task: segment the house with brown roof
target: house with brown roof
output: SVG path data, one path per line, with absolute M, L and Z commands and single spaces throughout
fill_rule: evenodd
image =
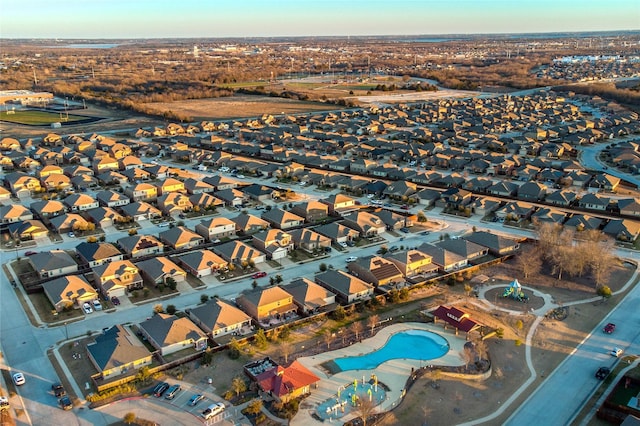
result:
M 104 155 L 100 157 L 95 159 L 92 164 L 92 167 L 96 174 L 100 174 L 109 171 L 115 171 L 119 170 L 118 160 L 108 155 Z
M 245 312 L 250 315 L 253 319 L 260 323 L 266 322 L 270 319 L 280 319 L 290 314 L 295 313 L 297 307 L 293 302 L 293 296 L 277 285 L 276 287 L 258 288 L 240 295 L 236 300 L 236 304 Z
M 278 402 L 286 403 L 294 399 L 310 393 L 311 386 L 318 382 L 321 379 L 296 360 L 286 367 L 279 366 L 259 374 L 256 378 L 259 388 L 274 398 Z
M 252 241 L 253 246 L 266 253 L 268 258 L 273 259 L 280 259 L 286 257 L 290 251 L 292 251 L 294 247 L 291 235 L 278 229 L 270 229 L 253 234 Z
M 371 237 L 379 235 L 385 232 L 387 228 L 384 222 L 380 218 L 373 214 L 365 211 L 359 211 L 344 216 L 344 220 L 341 221 L 342 224 L 358 232 L 360 237 Z
M 129 328 L 122 325 L 115 325 L 106 331 L 96 336 L 94 342 L 87 345 L 87 349 L 88 357 L 103 379 L 127 373 L 132 370 L 137 370 L 152 363 L 152 355 L 140 339 L 139 339 L 131 332 Z
M 237 216 L 230 219 L 235 223 L 237 232 L 241 232 L 245 234 L 252 234 L 252 233 L 267 229 L 270 223 L 256 216 L 249 214 L 242 213 Z
M 149 183 L 139 183 L 125 188 L 124 193 L 130 197 L 134 201 L 147 201 L 157 199 L 158 191 L 157 187 Z
M 178 226 L 169 229 L 158 234 L 159 240 L 173 249 L 185 249 L 199 246 L 204 243 L 204 238 L 198 234 L 183 226 Z
M 106 242 L 82 242 L 76 246 L 76 252 L 80 261 L 80 264 L 87 265 L 92 268 L 108 262 L 119 261 L 124 259 L 123 255 L 113 244 Z
M 208 241 L 213 241 L 217 239 L 228 238 L 232 237 L 236 235 L 236 224 L 232 220 L 225 217 L 216 217 L 202 220 L 200 223 L 195 226 L 195 231 Z
M 46 296 L 54 307 L 57 312 L 73 308 L 77 309 L 81 307 L 83 303 L 92 301 L 98 299 L 98 295 L 95 289 L 80 275 L 68 275 L 43 283 L 43 290 Z
M 162 216 L 162 212 L 160 210 L 148 203 L 143 201 L 137 201 L 120 207 L 120 209 L 125 216 L 132 217 L 136 221 L 149 220 L 153 218 L 158 218 Z
M 41 183 L 44 188 L 48 191 L 62 191 L 71 187 L 71 178 L 61 173 L 59 174 L 50 174 L 45 177 L 41 177 Z
M 187 211 L 193 210 L 193 205 L 190 200 L 186 195 L 179 192 L 167 192 L 157 198 L 157 204 L 160 210 L 166 215 L 175 216 Z
M 117 240 L 117 243 L 120 248 L 133 259 L 140 257 L 161 253 L 164 251 L 164 244 L 153 236 L 149 235 L 135 235 L 131 236 L 123 237 Z
M 243 242 L 238 240 L 234 240 L 218 245 L 213 248 L 214 252 L 218 254 L 229 263 L 233 263 L 237 265 L 242 265 L 251 262 L 255 264 L 261 263 L 266 261 L 266 254 L 259 250 L 250 246 Z
M 324 199 L 319 200 L 328 206 L 328 211 L 330 215 L 336 216 L 340 216 L 358 210 L 358 207 L 355 203 L 355 199 L 345 195 L 338 193 L 340 194 L 334 194 Z
M 356 261 L 348 263 L 347 266 L 349 273 L 376 287 L 404 282 L 404 276 L 395 263 L 390 260 L 372 254 L 371 256 L 359 257 Z
M 282 286 L 285 291 L 293 296 L 293 302 L 298 306 L 298 310 L 304 315 L 308 315 L 321 312 L 327 311 L 331 309 L 335 306 L 335 294 L 316 283 L 306 278 L 296 278 L 289 284 Z
M 261 216 L 262 219 L 266 221 L 272 226 L 279 229 L 289 229 L 300 226 L 304 225 L 304 218 L 282 209 L 278 208 L 274 208 L 270 210 L 265 212 Z
M 328 270 L 315 276 L 315 282 L 332 292 L 336 294 L 337 299 L 344 303 L 350 304 L 358 301 L 367 300 L 373 295 L 374 287 L 368 284 L 361 279 L 340 270 Z
M 233 333 L 238 333 L 243 329 L 251 326 L 251 317 L 241 310 L 226 301 L 216 298 L 209 300 L 203 305 L 191 309 L 187 309 L 187 313 L 192 321 L 213 339 Z
M 163 256 L 159 256 L 135 263 L 146 282 L 157 286 L 160 284 L 166 284 L 170 278 L 179 283 L 186 280 L 186 272 L 167 257 Z
M 143 288 L 143 280 L 137 267 L 130 260 L 123 260 L 103 264 L 93 268 L 94 278 L 97 287 L 101 290 L 102 294 L 108 297 L 115 296 L 124 296 L 125 292 Z
M 11 191 L 16 197 L 21 198 L 26 196 L 30 196 L 32 192 L 40 191 L 42 187 L 39 180 L 22 172 L 14 172 L 6 175 L 4 179 L 7 183 Z
M 228 269 L 228 262 L 216 254 L 209 250 L 201 249 L 184 254 L 175 257 L 175 260 L 189 273 L 198 278 L 210 275 L 216 271 Z
M 318 222 L 327 218 L 328 216 L 328 205 L 324 203 L 317 201 L 312 200 L 294 205 L 289 211 L 294 214 L 304 218 L 306 222 L 311 223 Z
M 0 224 L 5 224 L 16 223 L 24 221 L 33 219 L 33 215 L 32 211 L 20 204 L 9 204 L 11 205 L 0 206 Z
M 138 328 L 152 346 L 158 350 L 164 356 L 186 349 L 191 348 L 197 351 L 201 351 L 207 348 L 207 336 L 202 330 L 187 317 L 180 318 L 174 315 L 170 315 L 162 313 L 157 313 L 150 318 L 140 323 Z

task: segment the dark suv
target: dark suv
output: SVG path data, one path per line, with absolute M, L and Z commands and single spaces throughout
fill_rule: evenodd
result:
M 53 384 L 52 384 L 51 388 L 54 393 L 54 395 L 58 398 L 62 397 L 62 396 L 66 395 L 66 391 L 62 385 L 63 384 L 57 383 Z
M 597 371 L 595 375 L 596 378 L 600 380 L 604 380 L 610 373 L 610 369 L 606 367 L 600 367 Z
M 160 397 L 165 393 L 170 386 L 168 383 L 164 382 L 157 384 L 156 386 L 153 390 L 153 392 L 154 396 L 159 398 Z

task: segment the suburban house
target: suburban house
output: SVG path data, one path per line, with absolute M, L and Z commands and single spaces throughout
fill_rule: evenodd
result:
M 335 194 L 323 199 L 319 200 L 328 206 L 328 214 L 335 216 L 340 216 L 357 210 L 360 208 L 355 204 L 355 199 L 345 195 L 341 194 Z
M 262 391 L 267 393 L 277 401 L 284 403 L 291 401 L 291 400 L 310 393 L 311 386 L 318 382 L 321 379 L 296 360 L 286 367 L 280 366 L 268 370 L 258 375 L 256 379 L 258 386 Z
M 157 187 L 149 183 L 143 183 L 145 182 L 126 187 L 124 193 L 131 198 L 132 201 L 147 201 L 154 200 L 158 196 Z
M 237 265 L 245 264 L 251 262 L 255 264 L 261 263 L 266 261 L 266 255 L 258 249 L 254 248 L 239 240 L 233 240 L 214 247 L 213 250 L 229 263 L 233 263 Z
M 271 188 L 263 185 L 257 184 L 252 184 L 245 187 L 241 190 L 249 199 L 262 202 L 266 201 L 271 199 L 279 193 Z
M 482 231 L 477 231 L 465 236 L 464 239 L 471 242 L 487 248 L 489 249 L 489 253 L 495 256 L 502 256 L 516 252 L 519 248 L 519 242 L 513 239 L 508 238 L 488 232 Z
M 292 251 L 294 246 L 292 240 L 291 235 L 278 229 L 270 229 L 253 234 L 252 241 L 253 246 L 266 253 L 268 258 L 273 259 L 280 259 L 286 257 L 290 251 Z
M 157 195 L 163 195 L 170 192 L 174 192 L 185 191 L 184 183 L 181 181 L 174 178 L 166 178 L 163 182 L 158 185 L 156 185 L 157 189 Z
M 385 256 L 386 259 L 395 264 L 404 276 L 409 277 L 418 275 L 435 273 L 438 269 L 437 265 L 433 265 L 431 256 L 418 249 L 411 249 L 409 250 L 392 253 L 387 253 Z
M 578 205 L 580 208 L 593 210 L 606 211 L 609 206 L 611 202 L 610 198 L 603 197 L 596 194 L 591 193 L 587 193 L 582 196 L 578 202 Z
M 87 265 L 92 268 L 108 262 L 118 261 L 123 260 L 123 255 L 115 246 L 110 243 L 104 242 L 82 242 L 76 246 L 76 252 L 82 265 Z
M 159 233 L 158 237 L 164 244 L 177 250 L 180 249 L 186 249 L 196 247 L 204 243 L 204 238 L 184 226 L 178 226 Z
M 124 296 L 126 291 L 131 291 L 143 288 L 143 280 L 137 267 L 130 260 L 122 260 L 103 264 L 96 267 L 92 268 L 96 285 L 106 297 L 117 296 L 117 297 Z
M 336 243 L 345 243 L 348 241 L 353 241 L 359 237 L 359 232 L 349 227 L 343 225 L 337 222 L 333 222 L 328 224 L 322 225 L 315 228 L 314 227 L 314 231 L 329 238 Z
M 487 255 L 489 250 L 487 247 L 474 243 L 463 238 L 459 238 L 455 239 L 446 239 L 433 243 L 437 246 L 449 251 L 457 254 L 465 258 L 469 261 L 471 261 Z
M 510 220 L 515 221 L 528 220 L 534 212 L 536 208 L 533 204 L 523 202 L 519 201 L 508 202 L 508 203 L 495 211 L 495 216 L 504 220 Z
M 602 232 L 620 241 L 634 242 L 640 234 L 640 222 L 628 219 L 612 219 L 603 228 Z
M 431 262 L 438 267 L 439 270 L 443 272 L 450 272 L 467 266 L 468 262 L 467 258 L 456 253 L 430 243 L 425 243 L 416 248 L 421 252 L 431 257 Z
M 47 278 L 74 273 L 78 271 L 78 265 L 75 261 L 66 251 L 59 249 L 49 251 L 39 252 L 28 257 L 28 261 L 34 270 L 39 274 L 40 278 Z
M 194 194 L 211 193 L 215 191 L 215 188 L 211 185 L 203 181 L 194 179 L 193 178 L 189 178 L 184 181 L 184 187 L 186 191 L 190 194 Z
M 210 275 L 214 272 L 220 270 L 225 270 L 228 266 L 228 262 L 216 254 L 209 250 L 202 249 L 194 251 L 175 257 L 176 261 L 189 273 L 198 278 Z
M 232 333 L 239 333 L 243 328 L 247 328 L 251 326 L 251 317 L 241 310 L 226 301 L 216 298 L 209 300 L 203 305 L 187 310 L 190 319 L 199 327 L 213 339 Z
M 315 281 L 323 287 L 336 294 L 338 300 L 350 304 L 358 301 L 367 300 L 373 295 L 374 287 L 368 284 L 364 281 L 345 272 L 337 270 L 328 270 L 315 276 Z
M 159 209 L 167 216 L 174 216 L 193 209 L 193 205 L 188 196 L 179 192 L 166 192 L 157 198 L 157 204 Z
M 100 205 L 113 208 L 114 207 L 123 206 L 129 204 L 131 201 L 129 197 L 123 194 L 116 191 L 108 190 L 104 190 L 96 193 L 96 198 Z
M 88 356 L 94 366 L 101 375 L 103 379 L 124 374 L 132 370 L 137 370 L 152 363 L 152 355 L 142 342 L 133 334 L 129 328 L 122 325 L 115 325 L 102 333 L 97 335 L 94 342 L 87 345 L 87 350 Z
M 11 238 L 23 241 L 32 240 L 36 240 L 47 237 L 49 233 L 48 229 L 41 221 L 33 219 L 23 221 L 9 224 L 7 229 Z
M 44 219 L 57 216 L 65 213 L 67 210 L 66 206 L 61 202 L 57 200 L 42 200 L 30 204 L 30 210 L 41 218 Z
M 43 288 L 45 294 L 54 307 L 57 312 L 72 308 L 79 308 L 83 303 L 92 301 L 98 299 L 98 295 L 95 289 L 80 275 L 67 275 L 69 276 L 60 277 L 44 283 Z
M 84 211 L 99 207 L 99 203 L 95 199 L 88 195 L 84 194 L 71 194 L 66 197 L 61 201 L 65 204 L 70 212 Z
M 269 223 L 274 227 L 280 229 L 289 229 L 300 226 L 304 225 L 304 218 L 282 209 L 278 208 L 274 208 L 270 210 L 265 212 L 261 216 L 261 218 Z
M 8 184 L 11 191 L 16 197 L 20 198 L 30 196 L 32 192 L 41 190 L 40 180 L 23 172 L 14 172 L 6 175 L 5 180 Z
M 170 277 L 172 279 L 177 283 L 182 282 L 186 279 L 186 272 L 167 257 L 163 256 L 153 258 L 138 262 L 136 264 L 143 278 L 148 282 L 156 286 L 160 284 L 166 284 Z
M 135 221 L 149 220 L 153 218 L 157 218 L 162 216 L 162 212 L 160 210 L 148 203 L 143 201 L 137 201 L 120 207 L 121 212 L 122 210 L 123 215 L 134 218 Z
M 229 219 L 224 217 L 214 217 L 216 218 L 205 219 L 195 226 L 195 232 L 202 236 L 208 241 L 213 241 L 217 239 L 228 238 L 236 235 L 236 223 Z
M 78 214 L 74 213 L 69 213 L 67 214 L 63 214 L 59 216 L 53 217 L 49 219 L 50 224 L 56 232 L 60 234 L 77 230 L 82 229 L 86 229 L 89 223 L 88 221 Z
M 33 213 L 27 208 L 20 204 L 9 204 L 11 205 L 0 206 L 0 224 L 7 224 L 21 222 L 27 220 L 33 219 Z
M 139 257 L 161 253 L 164 251 L 164 244 L 156 239 L 154 236 L 148 235 L 134 235 L 132 236 L 124 237 L 117 240 L 118 246 L 127 254 L 134 259 Z
M 293 296 L 293 301 L 298 307 L 299 312 L 305 315 L 313 314 L 329 310 L 336 305 L 335 294 L 314 282 L 306 278 L 296 278 L 289 284 L 282 286 L 285 291 Z
M 303 228 L 301 229 L 296 229 L 289 232 L 292 239 L 294 248 L 300 248 L 308 252 L 313 252 L 314 250 L 327 248 L 331 246 L 331 239 L 308 228 Z
M 207 348 L 207 336 L 201 329 L 188 318 L 184 317 L 180 318 L 174 315 L 170 315 L 162 313 L 157 313 L 150 318 L 140 323 L 138 328 L 142 334 L 154 348 L 160 351 L 161 355 L 165 356 L 185 349 L 192 348 L 197 351 L 201 351 Z
M 351 274 L 376 287 L 404 282 L 404 276 L 395 263 L 389 260 L 375 255 L 360 257 L 356 261 L 348 263 L 347 268 Z
M 263 230 L 267 229 L 270 223 L 256 216 L 249 214 L 241 213 L 236 217 L 231 219 L 235 224 L 237 232 L 241 232 L 245 234 L 249 234 Z
M 280 319 L 297 310 L 297 306 L 293 302 L 293 296 L 278 286 L 264 288 L 258 288 L 242 294 L 236 300 L 236 304 L 254 319 L 258 322 L 264 322 L 268 323 L 268 319 Z
M 237 189 L 227 189 L 214 192 L 214 196 L 219 199 L 223 201 L 226 206 L 233 207 L 240 207 L 245 201 L 245 194 Z
M 110 207 L 99 207 L 94 209 L 90 210 L 85 214 L 89 220 L 95 224 L 103 229 L 112 226 L 119 221 L 124 219 L 122 215 Z
M 584 214 L 574 214 L 569 218 L 568 218 L 564 224 L 564 228 L 571 228 L 577 231 L 591 230 L 595 230 L 600 229 L 604 219 Z
M 371 237 L 379 235 L 385 232 L 387 228 L 384 222 L 374 214 L 363 211 L 355 212 L 344 216 L 344 219 L 341 223 L 346 226 L 357 231 L 362 238 Z
M 317 201 L 309 201 L 294 205 L 289 211 L 294 214 L 304 218 L 306 222 L 311 223 L 318 222 L 328 217 L 328 205 L 324 203 Z

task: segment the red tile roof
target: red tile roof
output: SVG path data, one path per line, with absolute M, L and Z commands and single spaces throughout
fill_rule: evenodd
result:
M 319 381 L 320 379 L 296 360 L 286 367 L 279 366 L 260 374 L 257 378 L 260 387 L 266 392 L 272 392 L 273 395 L 280 397 L 285 395 L 295 390 L 308 386 Z

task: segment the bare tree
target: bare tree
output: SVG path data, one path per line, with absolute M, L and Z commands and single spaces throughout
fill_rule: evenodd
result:
M 328 329 L 325 329 L 323 333 L 323 339 L 326 345 L 327 345 L 327 349 L 329 349 L 334 337 L 332 332 Z
M 362 394 L 358 400 L 358 404 L 355 410 L 358 415 L 362 418 L 363 426 L 367 426 L 367 421 L 373 412 L 375 408 L 374 402 L 368 400 L 368 396 Z
M 474 344 L 476 353 L 479 359 L 488 359 L 488 349 L 486 343 L 483 339 L 480 338 L 476 340 L 475 339 Z
M 355 335 L 356 339 L 359 339 L 359 335 L 362 331 L 363 330 L 363 326 L 362 322 L 358 321 L 351 323 L 351 329 Z
M 525 279 L 528 279 L 530 275 L 539 272 L 542 266 L 542 260 L 541 251 L 539 250 L 539 246 L 535 246 L 523 251 L 518 255 L 516 259 L 516 263 L 517 267 L 521 270 L 523 275 Z
M 280 351 L 283 357 L 284 357 L 285 363 L 288 363 L 288 357 L 291 353 L 293 349 L 293 347 L 291 343 L 286 341 L 282 341 L 280 344 Z
M 470 364 L 472 364 L 475 360 L 475 355 L 474 350 L 472 344 L 468 343 L 466 344 L 465 344 L 462 353 L 461 351 L 461 356 L 465 364 L 465 367 L 468 368 Z
M 373 335 L 374 330 L 379 321 L 379 319 L 378 315 L 373 315 L 368 318 L 367 323 L 371 330 L 371 335 Z

